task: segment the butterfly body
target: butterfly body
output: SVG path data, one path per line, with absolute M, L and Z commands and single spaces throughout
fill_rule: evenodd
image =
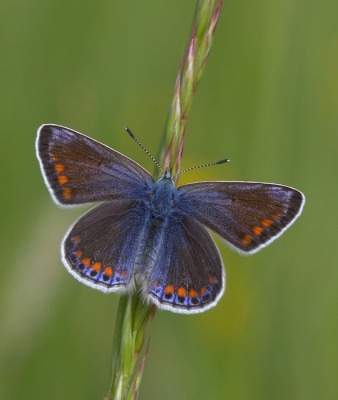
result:
M 151 270 L 156 266 L 157 259 L 161 256 L 160 249 L 162 248 L 167 229 L 172 225 L 178 223 L 181 217 L 177 205 L 177 191 L 170 175 L 161 178 L 150 186 L 149 191 L 144 191 L 144 198 L 134 203 L 130 208 L 130 212 L 133 220 L 139 220 L 141 224 L 139 231 L 134 237 L 135 241 L 133 246 L 135 251 L 132 261 L 135 279 L 140 286 L 148 279 Z
M 88 137 L 70 129 L 56 125 L 43 125 L 39 130 L 36 144 L 37 154 L 45 181 L 55 202 L 63 206 L 76 205 L 95 201 L 100 203 L 81 217 L 71 226 L 61 245 L 62 260 L 68 271 L 82 283 L 105 292 L 139 290 L 146 301 L 152 302 L 160 308 L 182 313 L 192 313 L 201 312 L 215 305 L 223 294 L 225 286 L 225 273 L 219 252 L 206 227 L 218 234 L 231 247 L 243 254 L 252 254 L 268 244 L 285 231 L 300 214 L 304 203 L 304 195 L 295 189 L 283 185 L 249 182 L 198 182 L 176 188 L 169 172 L 165 173 L 157 182 L 138 164 L 114 150 Z

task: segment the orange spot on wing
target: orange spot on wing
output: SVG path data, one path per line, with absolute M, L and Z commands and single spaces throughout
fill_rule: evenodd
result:
M 202 295 L 206 293 L 207 291 L 207 289 L 204 285 L 200 290 L 200 294 Z
M 74 242 L 77 243 L 77 244 L 81 242 L 81 239 L 80 235 L 77 235 L 73 237 Z
M 280 219 L 281 215 L 282 214 L 275 213 L 277 214 L 272 214 L 271 217 L 274 221 L 276 221 Z
M 258 226 L 254 226 L 252 229 L 254 234 L 257 236 L 260 236 L 262 234 L 263 228 Z
M 263 219 L 265 220 L 262 220 L 261 224 L 262 222 L 262 224 L 265 228 L 269 228 L 271 226 L 272 222 L 272 221 L 268 219 Z
M 58 182 L 60 185 L 64 185 L 64 184 L 68 183 L 68 177 L 65 175 L 60 175 L 58 178 Z
M 212 284 L 218 281 L 216 277 L 214 276 L 209 276 L 209 282 Z
M 104 271 L 104 274 L 109 277 L 112 277 L 113 275 L 113 269 L 109 266 L 107 266 Z
M 90 267 L 91 259 L 89 258 L 85 258 L 80 261 L 85 265 L 85 267 L 89 268 Z
M 166 294 L 170 294 L 174 293 L 174 287 L 171 283 L 170 285 L 167 285 L 164 290 L 165 295 Z
M 245 246 L 249 245 L 252 240 L 252 236 L 248 234 L 245 234 L 242 239 L 241 241 L 244 246 Z
M 83 253 L 82 252 L 81 250 L 77 250 L 75 253 L 76 256 L 80 259 L 81 258 Z
M 64 165 L 62 164 L 55 164 L 54 168 L 57 173 L 62 173 L 64 170 Z
M 69 188 L 64 188 L 63 191 L 63 196 L 66 200 L 70 200 L 72 197 L 71 189 Z
M 102 271 L 101 270 L 102 264 L 101 262 L 96 262 L 92 265 L 92 269 L 98 272 Z
M 183 297 L 185 297 L 187 293 L 186 289 L 182 286 L 178 288 L 177 292 L 178 296 Z
M 189 297 L 192 298 L 198 297 L 198 292 L 194 289 L 190 289 L 189 292 Z

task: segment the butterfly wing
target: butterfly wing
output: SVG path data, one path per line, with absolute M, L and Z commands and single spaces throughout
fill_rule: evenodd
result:
M 201 312 L 216 305 L 224 291 L 225 283 L 225 274 L 222 261 L 218 250 L 212 238 L 205 228 L 192 218 L 180 218 L 180 221 L 172 218 L 165 230 L 163 238 L 150 273 L 148 282 L 144 289 L 144 297 L 154 303 L 160 308 L 179 313 L 196 313 Z
M 267 245 L 281 235 L 297 218 L 300 214 L 304 205 L 305 199 L 304 195 L 299 191 L 290 187 L 274 184 L 247 182 L 200 182 L 186 185 L 179 188 L 180 197 L 179 204 L 182 212 L 187 213 L 195 218 L 201 223 L 215 232 L 237 251 L 248 254 L 254 253 Z
M 153 180 L 148 172 L 135 162 L 116 151 L 76 131 L 57 125 L 42 125 L 38 131 L 36 142 L 36 150 L 44 180 L 55 202 L 60 205 L 74 205 L 97 201 L 112 200 L 116 198 L 139 198 L 146 188 L 152 185 Z
M 133 201 L 125 199 L 102 203 L 86 213 L 70 228 L 62 242 L 61 249 L 63 263 L 69 272 L 77 279 L 87 285 L 105 292 L 110 292 L 119 290 L 132 290 L 136 253 L 145 228 L 145 217 L 144 208 L 135 206 Z

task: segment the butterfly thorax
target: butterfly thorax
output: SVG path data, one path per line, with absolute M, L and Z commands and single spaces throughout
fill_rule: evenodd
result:
M 176 203 L 175 200 L 175 196 L 178 194 L 171 176 L 168 174 L 166 174 L 155 183 L 154 185 L 149 204 L 150 218 L 160 221 L 164 221 L 168 216 L 172 214 L 174 208 Z

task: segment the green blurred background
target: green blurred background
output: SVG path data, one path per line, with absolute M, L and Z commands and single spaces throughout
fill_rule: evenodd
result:
M 190 316 L 158 311 L 151 329 L 151 343 L 139 399 L 338 399 L 338 335 L 337 200 L 338 136 L 338 2 L 314 0 L 225 0 L 210 58 L 190 114 L 182 168 L 228 157 L 232 163 L 188 173 L 181 177 L 181 183 L 202 179 L 247 180 L 282 183 L 302 190 L 308 198 L 303 214 L 290 230 L 272 245 L 250 258 L 241 257 L 220 243 L 227 274 L 227 291 L 217 307 L 203 314 Z M 134 159 L 152 172 L 153 164 L 123 130 L 128 125 L 151 153 L 156 154 L 171 98 L 182 49 L 187 40 L 196 1 L 152 1 L 16 0 L 0 2 L 1 202 L 1 240 L 2 270 L 0 284 L 0 399 L 101 399 L 108 388 L 114 323 L 118 301 L 117 294 L 106 295 L 82 285 L 67 273 L 60 260 L 59 243 L 68 227 L 84 210 L 62 210 L 54 205 L 43 182 L 35 155 L 34 144 L 37 128 L 45 122 L 68 126 L 101 141 Z

